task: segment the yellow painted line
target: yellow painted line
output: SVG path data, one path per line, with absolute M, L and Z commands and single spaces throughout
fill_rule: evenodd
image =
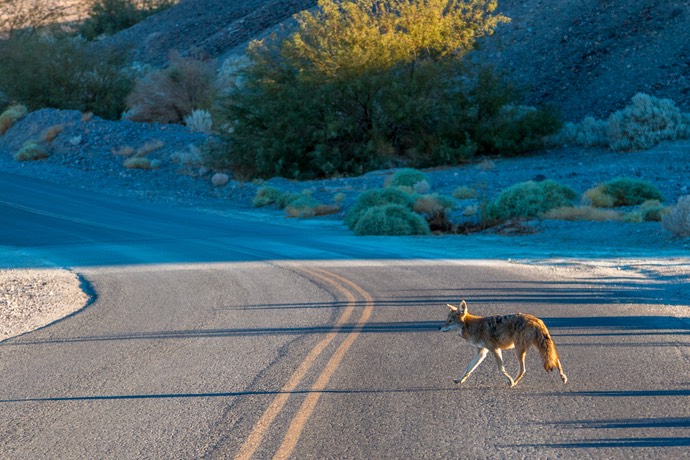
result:
M 355 308 L 356 298 L 351 292 L 316 271 L 301 269 L 311 275 L 324 281 L 333 286 L 346 296 L 348 304 L 333 328 L 310 352 L 305 358 L 265 411 L 240 449 L 235 460 L 249 460 L 259 447 L 271 425 L 286 403 L 288 398 L 312 366 L 318 357 L 337 335 L 343 324 L 348 321 Z
M 358 322 L 353 330 L 340 345 L 311 389 L 291 423 L 273 460 L 283 460 L 289 458 L 297 443 L 307 422 L 311 416 L 322 393 L 328 384 L 333 374 L 341 363 L 345 355 L 357 338 L 370 317 L 373 309 L 373 298 L 363 289 L 351 281 L 337 275 L 319 270 L 320 272 L 325 273 L 356 291 L 364 298 L 366 305 Z

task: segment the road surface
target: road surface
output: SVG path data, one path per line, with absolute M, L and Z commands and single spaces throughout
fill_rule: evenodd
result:
M 496 260 L 461 259 L 454 251 L 429 249 L 428 240 L 354 238 L 336 226 L 289 225 L 123 201 L 116 198 L 4 175 L 0 179 L 0 208 L 4 225 L 0 235 L 3 261 L 15 260 L 18 266 L 58 265 L 74 269 L 89 281 L 94 300 L 83 311 L 41 330 L 0 343 L 0 458 L 23 459 L 86 458 L 356 458 L 686 458 L 690 447 L 690 329 L 685 298 L 671 295 L 676 278 L 651 282 L 625 271 L 594 277 L 585 272 L 550 269 Z M 527 356 L 527 373 L 517 387 L 510 390 L 489 358 L 461 388 L 453 383 L 471 359 L 473 349 L 454 334 L 437 331 L 446 313 L 446 303 L 455 303 L 466 298 L 474 314 L 498 314 L 521 310 L 542 317 L 551 331 L 570 382 L 565 387 L 556 374 L 545 374 L 533 349 Z M 516 357 L 506 352 L 508 372 L 516 374 Z

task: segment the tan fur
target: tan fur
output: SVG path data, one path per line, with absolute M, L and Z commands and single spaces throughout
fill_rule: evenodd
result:
M 549 372 L 558 368 L 563 384 L 567 383 L 567 377 L 563 371 L 555 345 L 543 321 L 536 317 L 528 314 L 520 313 L 498 316 L 483 317 L 469 314 L 466 303 L 463 299 L 458 308 L 448 304 L 450 311 L 446 322 L 440 329 L 445 332 L 450 330 L 457 329 L 459 334 L 477 349 L 477 353 L 463 375 L 454 383 L 464 383 L 471 374 L 484 359 L 489 351 L 493 354 L 500 372 L 508 379 L 511 387 L 515 386 L 525 373 L 525 358 L 527 350 L 533 345 L 538 349 L 542 358 L 545 370 Z M 503 365 L 501 350 L 514 348 L 520 365 L 519 375 L 514 379 L 508 374 Z

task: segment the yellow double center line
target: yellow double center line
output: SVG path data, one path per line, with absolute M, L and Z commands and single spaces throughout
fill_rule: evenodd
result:
M 308 420 L 312 414 L 322 393 L 347 352 L 359 335 L 370 317 L 373 309 L 373 299 L 365 290 L 349 280 L 340 276 L 321 269 L 302 269 L 304 272 L 331 285 L 344 294 L 348 302 L 347 306 L 332 329 L 310 352 L 301 363 L 265 411 L 244 443 L 236 457 L 236 460 L 249 460 L 259 447 L 271 425 L 286 403 L 289 396 L 296 388 L 322 352 L 331 343 L 354 312 L 356 301 L 353 291 L 360 295 L 366 303 L 360 318 L 353 329 L 338 347 L 319 376 L 294 417 L 273 459 L 287 459 L 294 449 Z

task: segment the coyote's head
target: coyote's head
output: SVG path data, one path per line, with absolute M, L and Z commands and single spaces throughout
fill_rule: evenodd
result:
M 446 321 L 440 328 L 441 332 L 445 332 L 457 329 L 460 334 L 462 332 L 463 320 L 467 312 L 467 303 L 463 300 L 458 307 L 447 304 L 450 310 Z

